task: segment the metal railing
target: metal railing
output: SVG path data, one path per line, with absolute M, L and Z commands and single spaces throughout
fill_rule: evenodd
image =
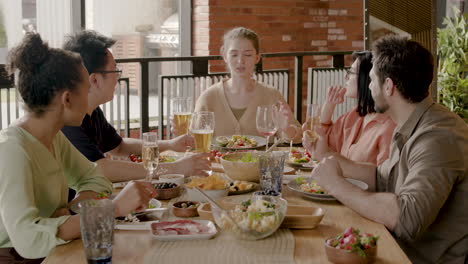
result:
M 120 78 L 117 84 L 113 100 L 100 106 L 102 109 L 104 114 L 107 118 L 109 123 L 113 125 L 118 132 L 124 131 L 125 138 L 130 136 L 130 78 Z M 122 95 L 122 90 L 125 92 Z M 121 87 L 124 86 L 124 88 Z
M 308 68 L 308 79 L 307 92 L 308 96 L 307 99 L 307 103 L 322 104 L 324 101 L 325 103 L 328 87 L 338 85 L 345 86 L 345 78 L 346 68 Z M 336 106 L 335 110 L 333 114 L 332 120 L 336 120 L 340 116 L 346 113 L 357 105 L 357 99 L 353 98 L 346 97 L 343 103 Z
M 161 75 L 158 98 L 157 102 L 159 111 L 159 121 L 158 127 L 165 128 L 166 132 L 165 135 L 170 135 L 170 122 L 166 122 L 169 120 L 171 112 L 171 107 L 170 103 L 171 98 L 179 96 L 190 97 L 196 102 L 201 93 L 207 89 L 212 85 L 228 77 L 228 73 L 209 73 L 205 75 L 200 74 L 196 75 Z M 286 70 L 266 70 L 261 72 L 257 72 L 254 76 L 255 79 L 278 90 L 282 94 L 286 101 L 288 101 L 289 85 L 289 70 L 285 69 Z M 160 138 L 164 138 L 164 129 L 158 129 L 159 135 Z
M 344 56 L 353 53 L 350 51 L 338 51 L 334 52 L 297 52 L 267 53 L 261 54 L 262 59 L 257 66 L 257 72 L 264 76 L 268 76 L 268 71 L 279 72 L 287 72 L 287 77 L 282 79 L 278 78 L 273 82 L 287 82 L 281 89 L 283 95 L 288 102 L 290 97 L 289 94 L 293 94 L 293 109 L 296 118 L 300 123 L 302 120 L 302 113 L 303 101 L 309 101 L 309 99 L 304 100 L 303 89 L 303 65 L 304 57 L 317 56 L 317 55 L 328 56 L 332 58 L 332 68 L 344 68 Z M 117 63 L 138 63 L 140 66 L 140 79 L 141 85 L 139 90 L 138 101 L 140 112 L 138 117 L 139 123 L 140 133 L 149 131 L 149 117 L 150 75 L 155 73 L 150 73 L 150 63 L 161 62 L 178 62 L 187 61 L 191 63 L 192 67 L 192 74 L 187 75 L 191 77 L 212 76 L 224 76 L 226 73 L 209 73 L 209 61 L 223 60 L 221 56 L 192 56 L 190 57 L 166 57 L 134 58 L 116 59 Z M 114 125 L 120 131 L 124 130 L 124 136 L 129 136 L 131 127 L 131 115 L 130 110 L 132 107 L 130 100 L 130 82 L 129 78 L 124 78 L 118 81 L 120 85 L 125 84 L 125 90 L 117 87 L 116 92 L 116 98 L 112 101 L 102 106 L 110 123 Z M 13 87 L 13 82 L 4 78 L 0 78 L 0 129 L 6 126 L 2 125 L 2 116 L 6 116 L 7 120 L 3 122 L 9 125 L 12 120 L 21 116 L 22 112 L 19 106 L 19 96 L 17 92 Z M 267 70 L 263 71 L 262 60 L 288 57 L 294 59 L 294 69 L 278 70 Z M 162 110 L 158 115 L 160 130 L 164 129 L 163 116 L 164 111 L 171 112 L 162 104 L 157 107 Z M 162 99 L 165 95 L 161 85 L 156 83 L 157 95 Z M 312 89 L 307 89 L 308 93 L 307 98 L 312 98 L 314 95 Z M 290 74 L 294 75 L 293 88 L 290 87 Z M 167 76 L 161 76 L 160 81 L 164 78 L 171 78 Z M 3 98 L 2 93 L 6 94 L 8 98 Z M 2 111 L 7 111 L 7 114 L 2 115 Z M 12 104 L 13 93 L 15 94 L 14 99 Z
M 192 65 L 192 76 L 203 76 L 208 75 L 209 70 L 209 61 L 222 60 L 222 56 L 216 55 L 218 56 L 201 56 L 179 57 L 168 57 L 134 58 L 116 59 L 117 63 L 137 63 L 140 65 L 141 75 L 140 82 L 141 80 L 140 101 L 140 133 L 149 131 L 149 83 L 150 69 L 149 64 L 155 62 L 166 62 L 170 61 L 175 62 L 189 61 Z M 302 121 L 302 115 L 303 93 L 302 89 L 303 85 L 303 63 L 304 57 L 321 55 L 322 56 L 328 56 L 332 57 L 332 68 L 344 68 L 344 56 L 352 53 L 352 51 L 328 51 L 326 52 L 293 52 L 271 53 L 265 53 L 261 54 L 262 59 L 268 58 L 293 57 L 294 59 L 294 85 L 293 89 L 294 99 L 294 111 L 296 119 L 300 122 Z M 262 62 L 261 60 L 257 67 L 257 72 L 262 72 Z

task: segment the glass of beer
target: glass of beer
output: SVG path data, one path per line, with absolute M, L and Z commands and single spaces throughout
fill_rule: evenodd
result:
M 143 133 L 142 155 L 142 159 L 143 165 L 147 172 L 147 176 L 145 180 L 151 183 L 154 173 L 158 167 L 159 159 L 158 135 L 157 133 L 152 132 Z
M 214 114 L 213 112 L 200 111 L 202 112 L 196 112 L 192 114 L 190 124 L 190 132 L 194 138 L 195 142 L 195 152 L 206 153 L 210 152 L 211 148 L 211 142 L 214 130 L 215 123 Z
M 171 106 L 173 122 L 175 135 L 178 136 L 188 134 L 189 127 L 189 123 L 191 116 L 193 104 L 192 98 L 186 97 L 175 97 L 171 99 Z

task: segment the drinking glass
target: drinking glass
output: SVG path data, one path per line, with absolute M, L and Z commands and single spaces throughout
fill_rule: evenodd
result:
M 259 155 L 260 186 L 263 194 L 268 195 L 281 195 L 282 187 L 282 178 L 284 171 L 284 165 L 287 154 L 282 151 L 272 151 L 270 152 L 266 152 Z
M 86 200 L 79 202 L 78 206 L 80 209 L 80 227 L 83 243 L 88 264 L 108 264 L 112 263 L 112 250 L 113 234 L 115 218 L 115 207 L 111 200 L 107 199 L 97 200 L 91 199 L 93 200 Z
M 195 141 L 195 151 L 198 152 L 208 153 L 211 149 L 211 142 L 215 126 L 215 122 L 214 113 L 212 112 L 200 111 L 202 112 L 197 112 L 193 113 L 191 119 L 189 129 L 190 127 L 190 132 L 193 136 Z
M 142 156 L 142 161 L 144 167 L 147 171 L 146 181 L 151 183 L 153 175 L 156 170 L 158 166 L 159 160 L 158 134 L 153 132 L 143 133 Z
M 172 117 L 174 121 L 174 125 L 175 135 L 178 136 L 188 134 L 189 130 L 189 122 L 191 117 L 193 104 L 192 98 L 186 97 L 175 97 L 171 99 L 171 103 Z
M 306 122 L 309 122 L 310 129 L 305 129 L 308 130 L 315 131 L 318 125 L 320 125 L 321 105 L 319 104 L 309 104 L 308 103 L 307 108 Z
M 275 108 L 274 110 L 274 105 L 265 105 L 261 106 L 257 106 L 256 120 L 256 127 L 259 134 L 266 137 L 266 149 L 268 149 L 269 137 L 275 135 L 276 131 L 277 133 L 278 127 L 277 122 L 275 122 L 274 114 Z

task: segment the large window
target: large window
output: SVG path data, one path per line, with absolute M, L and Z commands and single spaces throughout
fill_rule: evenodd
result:
M 117 40 L 116 44 L 113 49 L 114 57 L 119 58 L 165 56 L 190 56 L 190 43 L 183 43 L 183 34 L 190 34 L 190 24 L 184 25 L 180 16 L 187 10 L 181 10 L 186 8 L 190 9 L 190 1 L 158 0 L 159 1 L 147 0 L 132 1 L 122 0 L 85 0 L 85 6 L 86 28 L 98 31 Z M 158 75 L 173 74 L 185 72 L 181 63 L 167 62 L 168 63 L 150 65 L 151 79 L 150 87 L 155 90 Z M 130 88 L 136 92 L 140 86 L 140 73 L 138 64 L 122 64 L 123 76 L 130 78 Z

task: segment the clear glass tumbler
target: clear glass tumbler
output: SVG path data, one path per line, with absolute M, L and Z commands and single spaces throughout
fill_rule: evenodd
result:
M 260 186 L 263 194 L 268 195 L 281 195 L 282 187 L 282 180 L 284 169 L 284 165 L 287 153 L 280 151 L 274 151 L 262 153 L 259 157 Z
M 79 202 L 80 214 L 80 219 L 81 223 L 80 226 L 83 243 L 88 264 L 107 264 L 112 263 L 112 250 L 113 234 L 115 219 L 115 207 L 111 200 L 107 199 L 103 199 L 101 200 L 86 200 Z

